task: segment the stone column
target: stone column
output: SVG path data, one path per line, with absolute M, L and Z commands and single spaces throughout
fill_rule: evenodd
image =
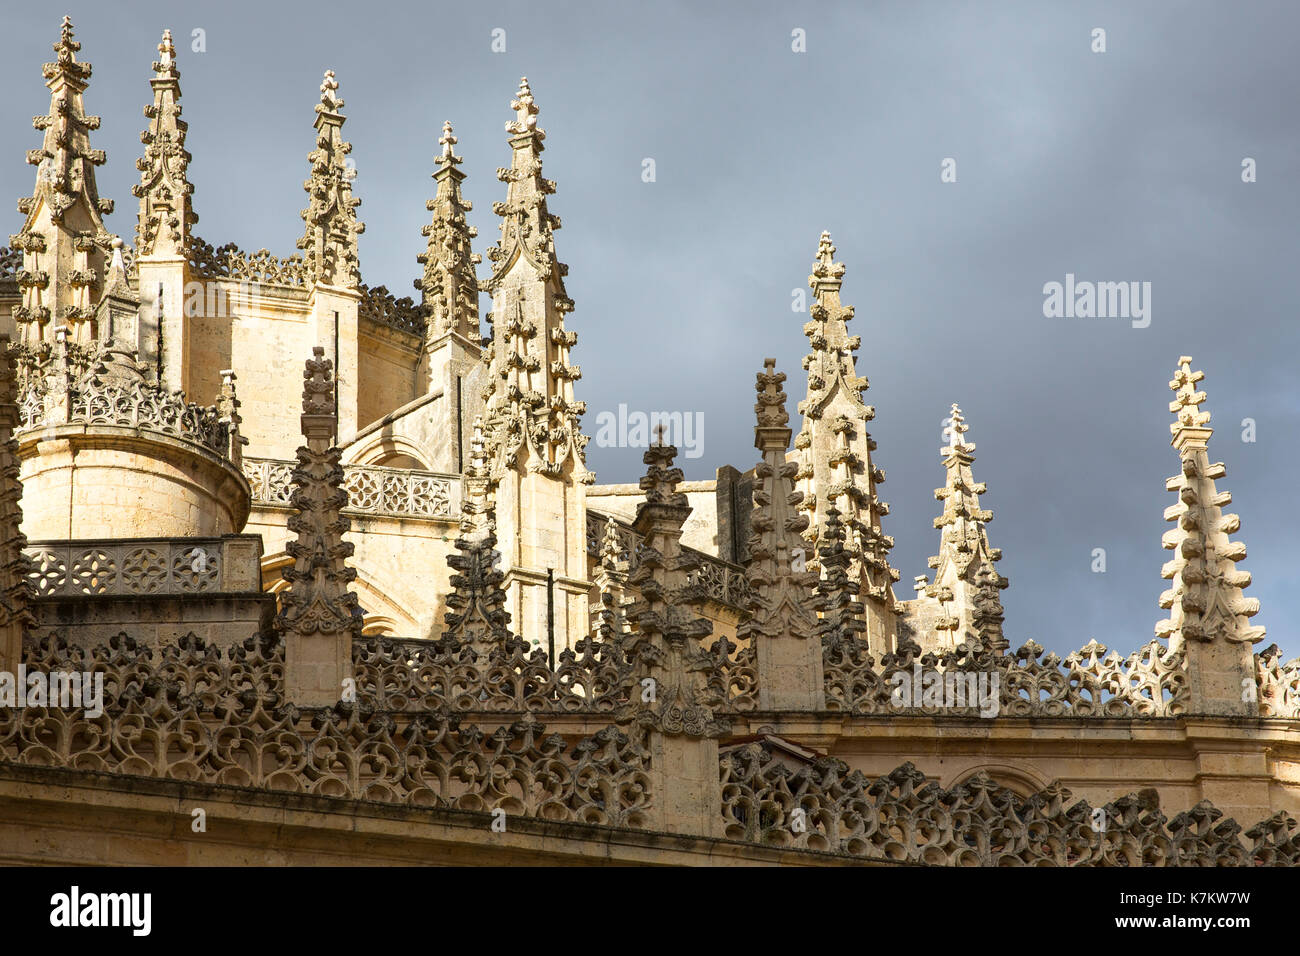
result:
M 282 593 L 282 609 L 276 622 L 286 644 L 285 679 L 287 700 L 302 707 L 332 706 L 345 695 L 345 682 L 353 679 L 352 642 L 362 634 L 362 614 L 355 594 L 347 588 L 357 575 L 345 562 L 353 553 L 353 545 L 342 538 L 350 523 L 341 513 L 348 501 L 339 449 L 333 442 L 334 430 L 332 364 L 319 346 L 314 348 L 314 358 L 306 362 L 302 430 L 307 443 L 297 449 L 297 465 L 292 476 L 295 488 L 290 502 L 297 512 L 288 519 L 288 528 L 298 536 L 285 546 L 295 564 L 282 572 L 290 587 Z

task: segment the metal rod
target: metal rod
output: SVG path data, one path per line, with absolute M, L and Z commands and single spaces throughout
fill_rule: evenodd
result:
M 554 630 L 554 604 L 553 600 L 554 570 L 548 567 L 547 578 L 547 623 L 548 653 L 552 672 L 556 665 Z

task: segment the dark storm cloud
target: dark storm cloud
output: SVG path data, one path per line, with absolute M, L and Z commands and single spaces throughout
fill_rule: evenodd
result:
M 962 403 L 977 447 L 976 478 L 988 483 L 992 544 L 1005 552 L 1007 635 L 1065 653 L 1093 637 L 1125 653 L 1151 637 L 1161 582 L 1164 479 L 1175 471 L 1166 384 L 1181 353 L 1203 368 L 1216 431 L 1210 454 L 1226 462 L 1232 490 L 1269 639 L 1295 655 L 1300 641 L 1282 613 L 1300 588 L 1290 481 L 1298 473 L 1294 237 L 1298 212 L 1294 35 L 1300 13 L 1290 4 L 1070 4 L 619 5 L 229 4 L 177 10 L 173 4 L 67 4 L 94 70 L 86 108 L 105 117 L 93 143 L 108 152 L 99 190 L 119 203 L 108 224 L 132 241 L 135 205 L 130 195 L 153 49 L 164 26 L 176 34 L 201 236 L 214 243 L 293 252 L 321 71 L 333 67 L 341 81 L 367 231 L 360 244 L 366 281 L 409 295 L 441 121 L 455 122 L 481 251 L 496 237 L 491 203 L 505 194 L 493 171 L 509 161 L 503 126 L 519 75 L 529 75 L 547 132 L 546 175 L 559 183 L 551 208 L 565 220 L 556 245 L 567 263 L 590 434 L 599 411 L 628 408 L 704 413 L 704 457 L 681 462 L 689 478 L 710 478 L 718 464 L 752 465 L 753 377 L 767 354 L 789 375 L 790 409 L 802 395 L 803 314 L 791 312 L 791 290 L 804 287 L 820 230 L 829 229 L 848 269 L 843 298 L 854 306 L 876 437 L 902 598 L 937 545 L 940 426 L 951 401 Z M 30 193 L 31 116 L 47 108 L 40 73 L 62 13 L 26 6 L 8 14 L 2 116 L 8 147 L 0 172 L 9 197 Z M 1082 280 L 1151 282 L 1152 323 L 1043 317 L 1043 286 L 1070 273 Z M 593 446 L 588 454 L 601 482 L 637 480 L 640 451 Z M 1242 157 L 1258 161 L 1258 183 L 1241 183 Z M 940 183 L 940 162 L 956 159 L 957 183 Z M 506 29 L 507 53 L 492 54 L 490 32 Z M 1106 549 L 1107 573 L 1091 573 L 1093 548 Z M 1107 53 L 1091 52 L 1090 32 L 1106 29 Z M 1241 441 L 1241 420 L 1256 420 L 1258 441 Z M 806 30 L 807 53 L 791 52 L 793 29 Z M 207 52 L 190 52 L 192 30 L 203 29 Z M 655 183 L 641 181 L 643 159 L 655 159 Z

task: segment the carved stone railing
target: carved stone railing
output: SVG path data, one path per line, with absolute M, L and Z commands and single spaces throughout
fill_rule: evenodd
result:
M 345 465 L 343 469 L 350 502 L 344 513 L 423 518 L 458 518 L 460 513 L 461 476 L 366 465 Z M 293 489 L 292 476 L 295 462 L 274 459 L 244 458 L 243 471 L 251 486 L 253 505 L 289 506 Z
M 28 578 L 36 597 L 137 596 L 224 593 L 260 591 L 260 541 L 253 536 L 232 536 L 227 538 L 137 539 L 66 542 L 30 541 L 24 552 L 31 562 Z
M 22 269 L 23 259 L 23 250 L 0 245 L 0 281 L 12 279 L 18 271 Z
M 1104 806 L 1105 827 L 1098 828 L 1092 808 L 1083 800 L 1070 806 L 1071 792 L 1057 783 L 1025 799 L 981 774 L 949 790 L 942 789 L 909 763 L 874 781 L 835 758 L 821 758 L 794 770 L 776 758 L 764 741 L 725 750 L 720 759 L 725 836 L 752 843 L 844 854 L 863 859 L 949 866 L 1047 865 L 1060 866 L 1293 866 L 1300 862 L 1300 834 L 1296 820 L 1281 811 L 1244 832 L 1252 846 L 1241 843 L 1242 826 L 1205 801 L 1168 821 L 1150 795 L 1128 795 Z
M 123 426 L 159 433 L 199 444 L 229 459 L 232 453 L 231 430 L 216 406 L 204 406 L 186 401 L 181 393 L 169 393 L 157 386 L 141 381 L 95 382 L 86 377 L 78 379 L 70 372 L 62 376 L 26 374 L 18 397 L 19 415 L 18 432 L 66 424 Z M 58 362 L 58 357 L 48 357 L 49 362 Z
M 722 635 L 708 648 L 712 666 L 707 673 L 705 697 L 706 703 L 715 710 L 726 713 L 743 713 L 756 710 L 758 706 L 758 668 L 755 648 L 751 641 L 741 646 Z
M 1124 659 L 1095 641 L 1063 659 L 1031 641 L 1014 654 L 993 654 L 978 645 L 962 645 L 952 652 L 922 655 L 918 644 L 903 641 L 898 652 L 877 663 L 861 644 L 822 648 L 827 708 L 863 715 L 915 714 L 977 716 L 980 705 L 953 708 L 945 697 L 945 705 L 898 706 L 895 702 L 896 675 L 907 675 L 913 681 L 919 665 L 922 674 L 935 671 L 974 676 L 997 677 L 996 717 L 1155 718 L 1177 717 L 1185 712 L 1189 696 L 1182 651 L 1174 651 L 1155 639 Z M 984 682 L 992 701 L 992 680 Z M 919 687 L 915 698 L 923 698 Z
M 545 651 L 516 638 L 496 646 L 480 660 L 465 648 L 447 648 L 441 641 L 368 637 L 352 645 L 358 699 L 370 702 L 377 709 L 396 711 L 445 710 L 479 713 L 566 713 L 613 714 L 628 700 L 630 668 L 615 648 L 587 637 L 559 654 L 558 666 L 552 671 Z
M 1259 696 L 1260 716 L 1296 719 L 1300 718 L 1300 657 L 1283 664 L 1280 651 L 1275 644 L 1255 655 Z
M 259 284 L 304 289 L 311 284 L 310 268 L 301 255 L 296 254 L 281 258 L 274 256 L 266 248 L 250 254 L 243 252 L 232 242 L 216 248 L 199 237 L 190 237 L 187 255 L 192 274 L 198 279 L 231 279 Z
M 87 652 L 55 636 L 47 636 L 25 657 L 28 670 L 92 672 L 104 674 L 103 714 L 92 718 L 84 710 L 34 706 L 0 708 L 0 765 L 34 765 L 133 777 L 148 777 L 422 807 L 444 807 L 483 812 L 495 810 L 550 820 L 628 827 L 644 827 L 652 803 L 648 753 L 638 729 L 604 728 L 571 748 L 529 714 L 484 729 L 462 724 L 450 710 L 389 711 L 341 704 L 333 709 L 300 709 L 284 702 L 284 644 L 262 645 L 255 638 L 223 650 L 193 638 L 151 649 L 124 636 Z
M 426 319 L 420 306 L 410 297 L 397 298 L 384 286 L 368 287 L 362 283 L 360 290 L 362 297 L 358 307 L 359 316 L 372 321 L 423 339 L 426 328 Z
M 25 661 L 28 672 L 90 672 L 103 677 L 102 712 L 92 718 L 85 708 L 30 705 L 0 708 L 0 775 L 15 767 L 58 768 L 122 778 L 147 778 L 410 807 L 441 807 L 629 829 L 650 826 L 654 805 L 652 751 L 636 723 L 608 725 L 570 747 L 528 712 L 480 726 L 462 723 L 452 700 L 434 708 L 376 708 L 360 682 L 358 702 L 327 708 L 298 708 L 284 700 L 284 644 L 251 639 L 223 649 L 191 637 L 153 648 L 123 636 L 88 651 L 51 634 L 30 645 Z M 1282 811 L 1245 830 L 1206 801 L 1167 820 L 1150 791 L 1106 803 L 1100 816 L 1058 783 L 1025 798 L 981 775 L 945 791 L 909 763 L 874 780 L 830 757 L 815 757 L 795 766 L 776 758 L 769 739 L 722 747 L 718 767 L 722 801 L 706 811 L 718 814 L 725 838 L 761 846 L 816 851 L 860 860 L 940 865 L 1181 866 L 1294 866 L 1300 863 L 1300 827 Z M 682 738 L 668 737 L 662 747 L 681 746 Z
M 702 585 L 707 596 L 718 603 L 738 609 L 743 607 L 749 587 L 743 568 L 693 548 L 683 546 L 683 551 L 699 559 L 700 566 L 689 574 L 690 583 Z M 624 520 L 614 516 L 621 552 L 620 558 L 628 563 L 629 573 L 638 566 L 644 545 L 642 539 Z M 588 510 L 586 522 L 587 553 L 598 558 L 607 522 L 611 516 Z

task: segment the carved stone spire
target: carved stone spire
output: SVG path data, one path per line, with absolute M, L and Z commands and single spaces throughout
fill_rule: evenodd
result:
M 1242 591 L 1251 584 L 1251 575 L 1235 566 L 1247 554 L 1243 543 L 1228 540 L 1240 527 L 1239 515 L 1222 513 L 1222 507 L 1231 503 L 1231 493 L 1217 491 L 1215 481 L 1226 474 L 1225 464 L 1209 462 L 1207 448 L 1213 429 L 1209 426 L 1210 412 L 1200 409 L 1207 396 L 1195 386 L 1204 379 L 1204 372 L 1191 370 L 1191 357 L 1182 356 L 1170 386 L 1176 397 L 1168 406 L 1178 419 L 1171 427 L 1173 447 L 1180 453 L 1181 473 L 1166 481 L 1166 489 L 1177 493 L 1180 501 L 1166 510 L 1165 519 L 1177 525 L 1163 536 L 1163 548 L 1174 552 L 1174 558 L 1162 567 L 1162 576 L 1172 584 L 1160 597 L 1159 605 L 1171 615 L 1156 625 L 1156 634 L 1170 639 L 1171 645 L 1223 642 L 1248 647 L 1264 638 L 1265 628 L 1248 623 L 1259 611 L 1259 600 L 1244 597 Z
M 856 590 L 848 579 L 847 569 L 852 557 L 844 549 L 845 530 L 839 511 L 832 506 L 827 512 L 825 525 L 820 536 L 819 552 L 822 575 L 816 582 L 816 590 L 821 611 L 818 632 L 824 651 L 856 657 L 866 651 L 866 642 L 860 639 L 866 629 L 863 604 L 855 599 Z
M 22 513 L 20 505 L 23 489 L 19 476 L 18 445 L 14 435 L 19 419 L 17 400 L 18 381 L 9 336 L 0 334 L 0 670 L 15 673 L 21 660 L 24 632 L 35 624 L 30 607 L 29 563 L 23 552 L 27 538 L 21 533 Z
M 633 529 L 644 538 L 640 564 L 628 580 L 641 596 L 628 610 L 633 630 L 622 641 L 630 667 L 629 702 L 617 719 L 620 724 L 635 722 L 644 733 L 650 758 L 650 788 L 655 797 L 651 825 L 664 830 L 674 818 L 688 823 L 699 833 L 721 835 L 720 815 L 713 809 L 722 798 L 718 770 L 718 737 L 731 731 L 729 720 L 716 718 L 706 701 L 708 679 L 714 666 L 710 655 L 701 648 L 701 640 L 712 633 L 712 624 L 694 612 L 704 595 L 701 586 L 689 583 L 690 573 L 698 567 L 698 559 L 681 549 L 682 528 L 691 511 L 686 495 L 676 490 L 684 474 L 673 466 L 677 448 L 656 442 L 642 456 L 648 470 L 640 483 L 646 498 L 638 507 Z
M 606 522 L 599 551 L 599 561 L 593 580 L 597 590 L 597 600 L 591 604 L 592 627 L 594 636 L 601 640 L 616 641 L 626 630 L 625 588 L 628 580 L 627 562 L 622 560 L 622 546 L 615 521 L 611 516 Z
M 146 151 L 136 164 L 142 179 L 131 191 L 141 201 L 136 232 L 136 256 L 182 256 L 186 254 L 190 227 L 199 221 L 191 206 L 192 184 L 188 181 L 187 170 L 191 155 L 184 147 L 188 124 L 181 117 L 179 77 L 171 31 L 165 30 L 158 48 L 159 60 L 153 63 L 154 77 L 150 80 L 154 101 L 143 109 L 150 126 L 140 135 Z
M 941 531 L 939 553 L 929 559 L 929 566 L 935 571 L 933 584 L 921 577 L 917 578 L 918 599 L 910 609 L 916 626 L 918 643 L 926 650 L 947 649 L 977 638 L 992 649 L 1006 650 L 1001 628 L 1003 613 L 998 593 L 1009 585 L 1007 579 L 996 572 L 995 563 L 1001 560 L 1002 552 L 989 546 L 986 525 L 993 518 L 992 512 L 981 508 L 979 496 L 987 491 L 986 484 L 975 482 L 971 471 L 976 445 L 963 439 L 969 428 L 957 403 L 952 405 L 948 429 L 949 444 L 940 449 L 946 471 L 945 487 L 934 490 L 935 498 L 943 504 L 943 513 L 934 520 L 934 526 Z
M 560 223 L 547 209 L 547 196 L 555 191 L 555 184 L 541 176 L 542 131 L 536 124 L 538 109 L 525 79 L 512 105 L 517 117 L 506 126 L 512 151 L 511 167 L 498 170 L 498 178 L 507 184 L 506 201 L 493 204 L 502 221 L 500 241 L 488 252 L 494 268 L 485 287 L 493 298 L 492 335 L 481 355 L 483 413 L 486 448 L 499 517 L 509 611 L 521 633 L 553 633 L 557 651 L 573 647 L 590 631 L 590 585 L 585 543 L 586 486 L 595 481 L 585 462 L 586 438 L 579 422 L 587 406 L 574 398 L 574 383 L 582 373 L 569 359 L 578 335 L 565 327 L 565 316 L 573 307 L 562 282 L 568 269 L 556 259 L 553 236 Z
M 504 647 L 512 638 L 509 630 L 510 616 L 505 608 L 506 595 L 502 587 L 504 575 L 500 568 L 500 554 L 496 551 L 495 517 L 487 486 L 487 468 L 480 422 L 476 421 L 470 461 L 466 471 L 466 497 L 460 535 L 453 544 L 458 553 L 448 554 L 447 563 L 455 573 L 451 575 L 442 643 L 453 651 L 468 646 L 479 660 L 485 659 L 494 647 Z
M 423 277 L 415 283 L 423 295 L 423 307 L 426 319 L 426 345 L 431 344 L 443 335 L 453 331 L 478 345 L 480 340 L 478 300 L 479 290 L 475 267 L 481 260 L 481 256 L 472 252 L 471 240 L 477 236 L 477 230 L 468 224 L 466 216 L 473 204 L 463 198 L 460 186 L 466 176 L 457 167 L 463 160 L 452 151 L 457 141 L 450 122 L 445 122 L 439 143 L 443 149 L 436 159 L 439 169 L 432 175 L 437 185 L 435 197 L 425 204 L 433 214 L 432 222 L 421 229 L 428 240 L 426 252 L 416 258 L 424 267 Z
M 228 446 L 228 456 L 236 468 L 242 468 L 242 460 L 243 447 L 250 441 L 242 436 L 240 427 L 243 420 L 239 410 L 242 404 L 236 393 L 236 375 L 233 369 L 225 369 L 220 371 L 222 382 L 216 406 L 221 422 L 227 426 Z
M 639 591 L 640 598 L 630 606 L 628 616 L 634 629 L 626 642 L 637 693 L 648 687 L 651 694 L 635 697 L 630 707 L 639 722 L 671 736 L 713 737 L 726 730 L 702 701 L 710 659 L 699 643 L 712 632 L 712 623 L 694 613 L 693 605 L 703 596 L 699 585 L 689 583 L 689 573 L 698 567 L 699 559 L 681 547 L 682 528 L 691 511 L 686 495 L 676 490 L 684 473 L 673 465 L 677 450 L 674 446 L 655 443 L 642 456 L 648 472 L 640 481 L 646 499 L 639 504 L 633 528 L 642 536 L 644 545 L 638 568 L 629 576 L 629 584 Z
M 119 237 L 114 236 L 111 240 L 112 251 L 102 286 L 103 290 L 94 313 L 99 338 L 110 348 L 119 350 L 137 360 L 144 359 L 142 350 L 146 344 L 141 337 L 139 298 L 130 288 L 122 250 L 123 244 Z M 156 377 L 156 369 L 146 365 L 151 383 Z
M 755 468 L 754 501 L 749 548 L 747 618 L 740 624 L 736 637 L 754 643 L 759 674 L 759 707 L 763 710 L 820 710 L 825 707 L 821 644 L 814 639 L 818 621 L 813 589 L 817 575 L 806 570 L 804 531 L 810 521 L 796 510 L 803 496 L 792 488 L 799 464 L 786 460 L 791 434 L 782 385 L 787 376 L 775 371 L 775 359 L 768 358 L 757 380 L 755 446 L 763 456 Z
M 353 147 L 342 138 L 344 100 L 338 95 L 339 85 L 332 70 L 326 70 L 320 89 L 322 98 L 315 108 L 316 147 L 308 156 L 312 172 L 303 185 L 309 197 L 309 205 L 301 214 L 306 226 L 304 235 L 297 243 L 317 283 L 352 290 L 358 287 L 360 279 L 357 237 L 364 232 L 365 225 L 357 220 L 355 211 L 362 201 L 352 195 L 352 183 L 355 173 L 346 160 Z
M 559 475 L 568 470 L 585 485 L 595 480 L 584 464 L 587 436 L 582 434 L 580 420 L 586 404 L 575 400 L 573 383 L 581 377 L 581 370 L 569 360 L 578 333 L 566 330 L 564 317 L 574 306 L 563 285 L 569 268 L 557 260 L 553 233 L 560 228 L 560 218 L 548 212 L 546 196 L 555 193 L 555 183 L 542 177 L 543 130 L 537 126 L 538 108 L 525 77 L 511 105 L 517 117 L 506 125 L 512 152 L 512 166 L 498 170 L 498 179 L 507 184 L 506 201 L 493 204 L 494 212 L 502 218 L 500 241 L 488 252 L 494 270 L 485 287 L 493 298 L 493 342 L 483 356 L 490 370 L 484 397 L 487 404 L 488 446 L 495 479 L 505 467 L 524 467 L 547 475 Z
M 486 530 L 495 530 L 495 509 L 491 499 L 486 452 L 481 419 L 475 418 L 470 444 L 470 456 L 465 471 L 465 500 L 462 508 L 461 531 L 467 534 L 478 534 Z
M 64 16 L 59 43 L 55 43 L 56 62 L 44 64 L 43 71 L 51 96 L 49 113 L 33 118 L 33 126 L 44 133 L 43 147 L 27 152 L 27 163 L 39 167 L 33 194 L 18 201 L 18 210 L 26 217 L 21 231 L 10 239 L 10 246 L 23 252 L 23 265 L 16 277 L 23 300 L 12 310 L 23 346 L 54 341 L 55 327 L 67 325 L 71 342 L 86 344 L 95 341 L 94 314 L 102 289 L 112 236 L 105 228 L 102 216 L 112 212 L 113 202 L 98 197 L 94 168 L 105 163 L 105 152 L 90 147 L 89 133 L 100 126 L 100 117 L 85 115 L 82 98 L 91 76 L 91 65 L 75 58 L 82 45 L 73 39 L 72 21 Z
M 286 680 L 290 700 L 302 706 L 323 706 L 337 702 L 345 692 L 344 682 L 352 673 L 351 642 L 362 634 L 363 617 L 355 593 L 348 589 L 357 572 L 346 564 L 355 548 L 343 538 L 351 523 L 341 512 L 348 502 L 339 448 L 331 443 L 337 426 L 333 408 L 332 362 L 324 358 L 324 348 L 317 346 L 306 364 L 301 423 L 306 444 L 297 449 L 297 466 L 291 475 L 295 488 L 290 501 L 295 513 L 288 518 L 287 528 L 297 536 L 285 545 L 295 564 L 281 572 L 290 586 L 281 595 L 282 608 L 276 626 L 286 637 Z
M 868 638 L 879 654 L 893 649 L 896 603 L 893 586 L 899 575 L 888 563 L 888 553 L 895 541 L 882 531 L 881 518 L 889 513 L 888 505 L 877 497 L 877 486 L 885 481 L 884 471 L 874 465 L 872 455 L 877 446 L 864 427 L 874 416 L 874 409 L 862 403 L 862 393 L 868 386 L 867 379 L 856 374 L 855 357 L 861 337 L 848 335 L 847 324 L 853 316 L 853 307 L 840 304 L 840 291 L 846 267 L 833 259 L 835 250 L 828 233 L 823 232 L 809 282 L 814 295 L 810 321 L 803 327 L 812 347 L 802 364 L 808 373 L 807 397 L 798 405 L 804 425 L 795 442 L 799 461 L 798 488 L 803 494 L 802 508 L 810 519 L 805 538 L 815 548 L 828 511 L 833 505 L 841 514 L 846 530 L 845 549 L 851 558 L 847 573 L 867 608 Z

